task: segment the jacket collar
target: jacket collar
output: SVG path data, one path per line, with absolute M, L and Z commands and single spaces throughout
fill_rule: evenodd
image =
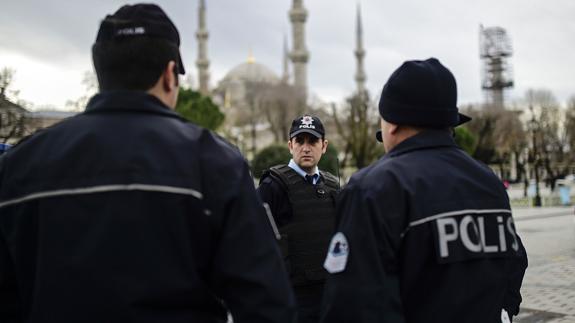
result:
M 454 140 L 453 136 L 449 130 L 427 129 L 407 139 L 400 143 L 392 149 L 390 151 L 386 156 L 393 157 L 412 151 L 417 150 L 440 147 L 458 147 Z
M 159 114 L 176 118 L 182 119 L 181 116 L 172 110 L 156 97 L 145 92 L 141 91 L 106 91 L 95 95 L 90 99 L 84 112 L 89 114 L 113 111 L 114 112 L 124 111 L 129 112 L 141 112 Z

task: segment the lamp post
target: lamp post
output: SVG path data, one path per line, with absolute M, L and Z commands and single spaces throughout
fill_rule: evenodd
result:
M 532 105 L 528 108 L 530 109 L 532 116 L 530 123 L 531 128 L 532 132 L 533 157 L 533 166 L 535 178 L 535 188 L 534 207 L 541 207 L 542 203 L 541 204 L 541 199 L 539 187 L 539 158 L 537 150 L 536 133 L 538 126 Z

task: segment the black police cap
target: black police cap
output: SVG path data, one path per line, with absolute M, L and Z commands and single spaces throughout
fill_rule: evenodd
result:
M 136 4 L 134 5 L 124 5 L 112 15 L 107 15 L 101 23 L 96 40 L 96 42 L 119 41 L 130 38 L 137 37 L 149 37 L 153 38 L 164 39 L 178 48 L 178 70 L 180 74 L 185 74 L 185 68 L 179 52 L 180 38 L 179 33 L 176 27 L 163 10 L 158 6 L 154 4 Z
M 321 139 L 325 137 L 325 130 L 323 124 L 319 118 L 308 115 L 304 115 L 297 118 L 292 121 L 292 123 L 289 134 L 289 138 L 291 139 L 301 133 L 308 133 L 313 135 L 316 137 Z

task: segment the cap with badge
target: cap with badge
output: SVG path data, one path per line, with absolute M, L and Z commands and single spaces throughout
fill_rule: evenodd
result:
M 471 118 L 460 113 L 457 106 L 457 87 L 455 78 L 452 73 L 435 58 L 430 58 L 426 60 L 414 60 L 404 62 L 391 76 L 383 88 L 379 103 L 379 111 L 382 118 L 387 121 L 395 124 L 435 128 L 450 127 L 455 127 L 471 120 Z M 379 131 L 376 138 L 381 142 L 381 135 Z
M 179 74 L 185 74 L 184 66 L 179 52 L 180 38 L 177 28 L 163 10 L 158 6 L 154 4 L 137 4 L 133 5 L 124 5 L 112 15 L 107 15 L 101 23 L 95 43 L 114 41 L 121 41 L 125 39 L 136 37 L 146 37 L 162 39 L 174 45 L 178 50 L 178 68 Z
M 319 118 L 308 115 L 304 115 L 293 120 L 292 123 L 289 134 L 289 138 L 291 139 L 299 134 L 303 133 L 307 133 L 311 134 L 316 137 L 322 139 L 325 137 L 325 130 L 323 124 Z

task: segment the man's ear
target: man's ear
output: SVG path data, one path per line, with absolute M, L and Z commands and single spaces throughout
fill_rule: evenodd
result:
M 178 84 L 177 78 L 176 63 L 173 61 L 169 61 L 162 73 L 163 80 L 162 85 L 165 91 L 168 92 L 174 91 Z
M 400 128 L 400 126 L 392 123 L 387 123 L 389 124 L 388 131 L 389 134 L 393 134 L 396 135 Z
M 291 155 L 292 153 L 293 155 L 293 149 L 292 142 L 291 138 L 288 142 L 288 147 Z
M 323 140 L 322 145 L 322 154 L 325 154 L 328 146 L 328 140 Z

